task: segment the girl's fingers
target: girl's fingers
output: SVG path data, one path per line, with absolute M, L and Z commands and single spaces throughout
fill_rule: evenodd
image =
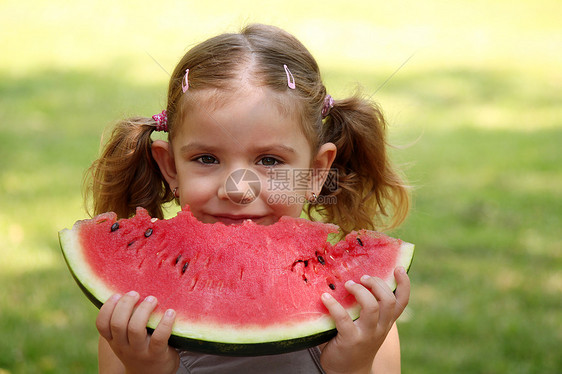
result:
M 119 294 L 114 294 L 104 303 L 100 310 L 96 319 L 96 327 L 101 336 L 110 341 L 112 337 L 110 326 L 111 317 L 117 303 L 122 296 Z
M 120 298 L 112 314 L 110 324 L 112 339 L 112 343 L 114 342 L 119 345 L 128 345 L 128 338 L 127 333 L 129 321 L 132 315 L 135 305 L 138 301 L 139 295 L 137 292 L 131 291 Z
M 394 323 L 404 310 L 409 301 L 410 291 L 410 281 L 403 267 L 398 267 L 394 270 L 394 274 L 397 284 L 396 291 L 393 293 L 385 282 L 381 278 L 365 276 L 360 280 L 364 286 L 370 289 L 372 293 L 379 302 L 380 310 L 379 316 L 380 320 L 379 323 L 386 326 L 389 324 Z
M 369 289 L 367 289 L 364 285 L 358 284 L 352 281 L 348 281 L 345 285 L 348 292 L 353 295 L 361 307 L 360 316 L 357 323 L 361 328 L 374 330 L 377 326 L 379 318 L 379 311 L 380 309 L 379 304 Z
M 149 346 L 149 350 L 153 353 L 158 353 L 165 352 L 168 348 L 168 341 L 170 337 L 174 323 L 176 314 L 174 310 L 168 309 L 164 314 L 162 318 L 153 333 L 150 339 Z
M 387 326 L 392 323 L 393 323 L 397 316 L 394 316 L 396 303 L 396 299 L 395 296 L 386 283 L 379 278 L 375 277 L 363 276 L 361 279 L 361 283 L 366 287 L 367 287 L 377 300 L 380 308 L 378 323 L 383 326 Z
M 336 299 L 332 298 L 334 297 L 328 293 L 324 293 L 321 298 L 324 305 L 325 305 L 335 322 L 338 335 L 344 338 L 350 335 L 355 327 L 353 321 L 347 312 Z
M 397 267 L 394 272 L 395 278 L 397 282 L 397 287 L 395 292 L 396 302 L 395 313 L 398 317 L 404 310 L 409 301 L 410 293 L 410 281 L 408 275 L 403 267 Z
M 133 349 L 140 350 L 146 347 L 147 337 L 147 332 L 146 328 L 150 315 L 156 306 L 157 302 L 156 298 L 152 296 L 147 296 L 135 310 L 128 324 L 127 335 L 129 343 Z

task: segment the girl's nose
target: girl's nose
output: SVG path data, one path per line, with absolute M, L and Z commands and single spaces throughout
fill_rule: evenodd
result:
M 261 189 L 261 182 L 259 176 L 250 169 L 241 168 L 233 171 L 227 175 L 223 185 L 219 187 L 218 196 L 221 199 L 228 199 L 237 204 L 248 204 L 254 201 L 259 196 Z

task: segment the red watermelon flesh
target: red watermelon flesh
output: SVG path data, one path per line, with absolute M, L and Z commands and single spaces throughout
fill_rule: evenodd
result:
M 167 308 L 175 309 L 178 315 L 170 344 L 182 348 L 217 354 L 244 355 L 281 353 L 319 344 L 335 334 L 334 324 L 320 298 L 323 292 L 330 292 L 357 319 L 359 309 L 354 298 L 344 289 L 344 283 L 350 279 L 357 282 L 365 274 L 381 277 L 394 289 L 393 269 L 397 266 L 409 268 L 413 254 L 413 245 L 376 232 L 364 230 L 350 233 L 345 239 L 333 245 L 327 241 L 328 235 L 337 232 L 338 226 L 284 216 L 274 225 L 262 226 L 246 220 L 242 225 L 207 224 L 199 222 L 186 206 L 176 217 L 166 220 L 154 220 L 140 207 L 134 217 L 117 221 L 115 213 L 105 213 L 90 220 L 78 221 L 71 230 L 63 230 L 60 234 L 61 246 L 69 268 L 83 290 L 98 307 L 113 293 L 139 292 L 142 298 L 153 294 L 160 303 L 149 324 L 153 329 Z

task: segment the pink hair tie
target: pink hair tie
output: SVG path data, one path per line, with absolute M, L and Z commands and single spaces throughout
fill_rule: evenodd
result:
M 160 113 L 152 116 L 152 118 L 156 123 L 156 131 L 161 131 L 168 132 L 167 118 L 167 114 L 166 110 L 164 110 Z
M 321 112 L 322 116 L 322 118 L 326 118 L 330 111 L 330 109 L 334 107 L 334 99 L 328 93 L 325 98 L 323 103 L 323 107 Z

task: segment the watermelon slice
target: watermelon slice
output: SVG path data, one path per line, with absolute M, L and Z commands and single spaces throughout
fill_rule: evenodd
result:
M 357 282 L 365 274 L 383 278 L 393 290 L 396 286 L 392 271 L 398 266 L 411 267 L 414 245 L 371 231 L 351 232 L 341 241 L 332 246 L 327 240 L 328 235 L 339 230 L 336 225 L 313 222 L 299 218 L 282 217 L 275 225 L 263 226 L 247 221 L 240 225 L 208 224 L 199 222 L 186 206 L 176 217 L 166 220 L 152 219 L 145 209 L 139 208 L 134 217 L 117 221 L 115 213 L 105 213 L 88 220 L 78 221 L 71 230 L 64 229 L 59 234 L 62 251 L 70 271 L 85 294 L 99 308 L 113 293 L 139 292 L 141 299 L 149 295 L 157 296 L 159 303 L 148 324 L 149 331 L 156 327 L 166 308 L 176 309 L 177 315 L 170 344 L 177 348 L 206 353 L 236 356 L 275 354 L 312 347 L 328 340 L 336 334 L 335 325 L 321 301 L 321 294 L 328 291 L 346 308 L 354 319 L 359 316 L 359 308 L 353 296 L 345 290 L 344 283 L 351 279 Z

